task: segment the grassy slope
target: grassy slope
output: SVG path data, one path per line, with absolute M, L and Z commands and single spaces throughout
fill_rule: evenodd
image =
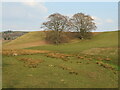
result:
M 38 41 L 43 40 L 45 36 L 44 33 L 45 32 L 37 31 L 35 32 L 30 32 L 16 39 L 9 43 L 10 44 L 17 44 L 26 43 Z
M 104 68 L 96 64 L 92 61 L 89 61 L 90 64 L 86 64 L 88 61 L 75 58 L 72 58 L 68 61 L 64 61 L 60 59 L 58 59 L 47 57 L 41 54 L 36 54 L 38 55 L 25 55 L 13 57 L 3 57 L 5 61 L 3 61 L 3 87 L 10 88 L 23 88 L 21 87 L 28 88 L 65 88 L 63 87 L 70 88 L 113 88 L 117 87 L 117 74 L 114 74 L 114 71 Z M 30 68 L 23 66 L 26 64 L 16 59 L 17 58 L 22 58 L 20 57 L 25 57 L 44 60 L 44 62 L 39 64 L 37 68 Z M 70 75 L 68 70 L 64 70 L 61 68 L 59 68 L 59 65 L 63 65 L 71 68 L 79 73 L 78 75 L 71 74 Z M 79 64 L 75 63 L 78 61 L 80 61 L 83 63 Z M 50 65 L 56 66 L 57 67 L 48 66 Z
M 45 50 L 57 51 L 62 53 L 73 54 L 81 54 L 83 52 L 85 55 L 87 51 L 88 52 L 87 54 L 91 55 L 91 53 L 92 53 L 97 56 L 108 57 L 112 58 L 112 61 L 109 63 L 116 65 L 118 64 L 118 54 L 117 56 L 118 49 L 117 51 L 118 43 L 118 32 L 114 31 L 115 32 L 104 32 L 99 34 L 95 36 L 90 40 L 81 40 L 81 41 L 76 43 L 62 44 L 57 46 L 55 45 L 50 45 L 40 46 L 28 48 L 29 49 Z M 95 53 L 98 51 L 99 51 L 99 53 Z M 105 47 L 105 50 L 100 50 L 103 49 L 104 49 Z M 106 49 L 109 48 L 111 49 Z
M 64 61 L 59 58 L 59 59 L 48 57 L 47 58 L 46 54 L 35 54 L 34 55 L 30 55 L 10 56 L 3 56 L 3 87 L 12 88 L 22 88 L 20 87 L 29 88 L 42 88 L 46 87 L 51 88 L 58 88 L 62 87 L 73 88 L 112 88 L 117 87 L 118 83 L 117 79 L 118 81 L 117 75 L 119 74 L 114 74 L 115 71 L 114 70 L 110 70 L 106 68 L 104 68 L 96 64 L 95 62 L 99 60 L 93 58 L 92 60 L 88 61 L 89 60 L 79 59 L 75 57 L 71 57 L 69 61 Z M 89 58 L 90 56 L 90 55 L 92 52 L 94 56 L 92 57 L 98 58 L 96 57 L 101 57 L 103 58 L 107 56 L 113 60 L 110 62 L 108 61 L 104 63 L 111 63 L 115 65 L 117 64 L 117 52 L 115 47 L 117 47 L 118 43 L 118 36 L 117 32 L 105 32 L 95 36 L 92 40 L 83 40 L 79 42 L 74 43 L 62 44 L 57 46 L 55 45 L 48 45 L 36 47 L 26 48 L 29 49 L 35 49 L 57 51 L 63 53 L 74 54 L 78 54 L 82 56 L 81 54 L 85 54 L 87 51 Z M 24 67 L 24 63 L 18 60 L 18 58 L 23 58 L 23 57 L 36 59 L 40 59 L 44 60 L 44 62 L 39 64 L 37 68 L 32 68 Z M 59 66 L 60 65 L 64 65 L 64 66 L 72 68 L 74 70 L 79 72 L 79 75 L 69 74 L 69 71 L 60 69 Z M 48 65 L 54 65 L 57 67 L 52 67 Z M 77 64 L 78 61 L 83 63 L 80 64 Z M 105 50 L 102 51 L 100 50 L 104 48 L 105 48 Z M 111 48 L 110 49 L 106 49 L 107 48 Z
M 16 39 L 12 41 L 2 45 L 6 48 L 11 48 L 11 47 L 17 48 L 21 48 L 33 46 L 38 46 L 42 44 L 44 44 L 44 40 L 45 36 L 44 32 L 38 31 L 34 32 L 30 32 L 20 37 L 19 37 Z M 18 47 L 16 47 L 16 46 L 17 46 Z
M 81 40 L 81 41 L 76 43 L 62 44 L 57 46 L 55 45 L 47 45 L 34 47 L 28 48 L 31 49 L 35 49 L 39 50 L 37 49 L 44 50 L 48 50 L 57 51 L 65 53 L 78 53 L 84 50 L 92 48 L 107 47 L 117 47 L 118 43 L 118 32 L 105 32 L 101 33 L 95 36 L 90 40 Z

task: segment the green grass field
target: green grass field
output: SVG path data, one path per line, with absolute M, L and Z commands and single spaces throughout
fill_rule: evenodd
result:
M 78 40 L 77 42 L 67 43 L 59 45 L 53 45 L 47 44 L 39 46 L 29 47 L 20 47 L 20 49 L 22 53 L 22 48 L 24 48 L 24 50 L 31 50 L 36 51 L 34 50 L 42 51 L 46 50 L 52 52 L 38 53 L 34 53 L 33 51 L 31 55 L 29 52 L 25 52 L 21 54 L 19 54 L 21 52 L 13 51 L 6 51 L 6 52 L 3 56 L 3 88 L 114 88 L 118 87 L 118 66 L 117 68 L 118 60 L 118 33 L 117 31 L 115 32 L 103 32 L 94 36 L 91 40 Z M 23 43 L 22 39 L 23 40 L 25 36 L 23 36 L 11 42 L 9 42 L 5 45 L 6 44 L 2 44 L 7 47 L 7 45 L 15 46 L 15 45 Z M 35 37 L 37 38 L 35 39 L 29 39 L 23 42 L 34 42 L 34 40 L 41 40 L 45 39 L 43 38 L 38 39 L 39 35 L 38 36 L 30 35 L 30 36 Z M 19 55 L 12 56 L 13 52 L 18 54 Z M 26 34 L 26 37 L 29 37 L 29 35 L 30 34 Z
M 55 45 L 47 45 L 35 47 L 28 48 L 31 49 L 35 49 L 39 50 L 37 49 L 44 50 L 49 50 L 62 52 L 67 53 L 78 53 L 82 51 L 88 49 L 86 50 L 93 48 L 100 48 L 104 47 L 102 48 L 107 47 L 117 47 L 118 43 L 118 32 L 103 32 L 105 33 L 101 33 L 93 37 L 95 38 L 88 40 L 82 40 L 76 43 L 71 43 L 67 44 L 69 43 L 58 45 L 59 46 Z

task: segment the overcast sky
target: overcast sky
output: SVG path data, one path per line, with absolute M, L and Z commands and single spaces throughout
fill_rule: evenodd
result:
M 95 31 L 110 31 L 117 30 L 118 26 L 118 3 L 116 2 L 55 2 L 45 2 L 39 3 L 41 2 L 36 2 L 32 1 L 34 2 L 6 2 L 2 3 L 2 30 L 16 30 L 21 31 L 19 30 L 37 31 L 41 30 L 40 28 L 42 23 L 46 21 L 48 16 L 51 14 L 56 13 L 60 13 L 67 16 L 72 17 L 73 14 L 80 12 L 87 14 L 93 17 L 95 20 L 97 26 L 97 30 Z

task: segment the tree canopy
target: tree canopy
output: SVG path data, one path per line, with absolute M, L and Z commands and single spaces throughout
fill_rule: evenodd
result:
M 43 28 L 46 30 L 51 30 L 51 31 L 48 36 L 48 32 L 47 34 L 47 38 L 51 39 L 53 42 L 53 43 L 58 44 L 60 43 L 62 38 L 63 38 L 63 32 L 69 30 L 70 28 L 69 29 L 70 25 L 69 20 L 67 16 L 62 15 L 58 13 L 53 13 L 55 14 L 51 14 L 48 18 L 49 20 L 48 21 L 43 23 Z
M 93 23 L 94 20 L 91 16 L 83 14 L 84 13 L 76 13 L 78 14 L 74 14 L 71 19 L 70 21 L 72 22 L 72 26 L 75 31 L 79 32 L 79 38 L 87 38 L 87 33 L 88 35 L 91 31 L 96 29 L 96 26 L 94 22 Z
M 42 28 L 44 28 L 44 30 L 50 31 L 52 31 L 48 33 L 48 31 L 46 36 L 47 38 L 47 39 L 52 41 L 53 43 L 58 44 L 62 42 L 62 40 L 65 40 L 66 35 L 65 37 L 64 32 L 75 31 L 73 32 L 78 32 L 78 33 L 77 37 L 81 39 L 83 39 L 90 38 L 92 35 L 91 31 L 96 29 L 96 24 L 95 26 L 94 20 L 91 16 L 83 14 L 84 13 L 77 13 L 72 16 L 72 18 L 70 18 L 61 14 L 57 13 L 55 13 L 48 16 L 48 21 L 47 21 L 42 24 Z

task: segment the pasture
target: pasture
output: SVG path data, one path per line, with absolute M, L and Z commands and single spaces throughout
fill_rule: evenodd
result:
M 87 40 L 76 40 L 72 42 L 59 45 L 53 45 L 45 43 L 41 45 L 39 44 L 34 45 L 34 42 L 44 41 L 44 36 L 43 31 L 40 36 L 36 36 L 37 33 L 33 32 L 32 33 L 28 33 L 12 41 L 5 43 L 3 43 L 3 55 L 2 59 L 3 65 L 3 88 L 56 88 L 117 88 L 118 86 L 118 48 L 118 32 L 116 31 L 114 32 L 104 32 L 94 35 L 93 39 Z M 42 34 L 42 38 L 38 39 Z M 33 43 L 33 46 L 28 44 Z

